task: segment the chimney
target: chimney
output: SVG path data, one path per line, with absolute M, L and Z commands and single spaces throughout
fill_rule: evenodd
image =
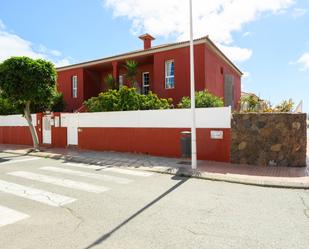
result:
M 144 49 L 150 49 L 151 47 L 151 41 L 156 39 L 149 34 L 147 32 L 146 34 L 139 36 L 139 39 L 143 40 L 144 44 Z

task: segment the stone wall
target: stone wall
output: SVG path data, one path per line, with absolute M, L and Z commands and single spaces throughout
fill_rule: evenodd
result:
M 307 137 L 306 114 L 280 113 L 244 113 L 242 114 L 233 114 L 232 125 L 231 159 L 231 163 L 245 164 L 250 164 L 264 166 L 268 165 L 285 166 L 306 166 L 306 155 Z

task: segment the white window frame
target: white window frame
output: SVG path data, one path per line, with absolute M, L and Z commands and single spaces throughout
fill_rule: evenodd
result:
M 77 98 L 78 86 L 78 82 L 77 75 L 73 75 L 72 78 L 72 96 L 73 98 Z
M 150 89 L 150 73 L 148 72 L 142 72 L 142 93 L 145 94 L 144 91 L 145 87 L 148 87 L 148 93 Z M 148 84 L 146 85 L 145 86 L 144 75 L 147 74 L 148 74 Z
M 165 63 L 165 89 L 174 89 L 175 87 L 175 63 L 173 59 L 169 60 L 166 60 Z M 168 69 L 167 71 L 168 65 L 169 63 L 173 63 L 174 65 L 174 74 L 172 75 L 168 75 Z M 171 87 L 167 87 L 167 82 L 169 79 L 173 79 L 173 86 Z

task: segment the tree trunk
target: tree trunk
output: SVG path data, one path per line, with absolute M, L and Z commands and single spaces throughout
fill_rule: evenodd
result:
M 27 102 L 24 109 L 24 114 L 26 119 L 29 126 L 30 131 L 33 142 L 33 146 L 35 151 L 39 151 L 39 145 L 37 133 L 32 122 L 32 119 L 30 111 L 30 102 Z

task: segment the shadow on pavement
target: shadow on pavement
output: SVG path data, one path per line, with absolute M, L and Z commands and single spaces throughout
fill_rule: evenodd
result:
M 107 233 L 103 235 L 91 244 L 89 246 L 85 247 L 85 249 L 89 249 L 93 247 L 103 243 L 106 240 L 113 234 L 118 230 L 128 223 L 133 219 L 149 208 L 155 204 L 163 198 L 179 187 L 186 182 L 189 178 L 187 177 L 181 177 L 176 175 L 171 178 L 171 179 L 175 180 L 179 180 L 179 182 L 177 183 L 169 189 L 159 196 L 142 208 L 137 211 L 121 223 L 115 227 Z
M 14 155 L 8 156 L 6 155 L 2 157 L 0 157 L 0 166 L 1 164 L 1 163 L 8 162 L 8 161 L 12 161 L 12 159 L 21 157 L 26 156 L 26 154 L 24 155 Z

